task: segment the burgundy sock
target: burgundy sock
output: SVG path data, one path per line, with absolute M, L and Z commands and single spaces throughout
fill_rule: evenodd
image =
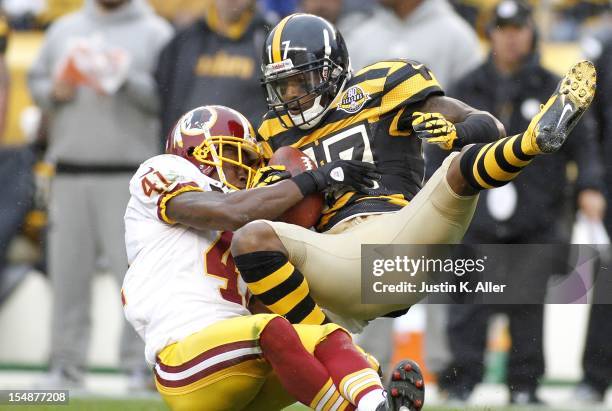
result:
M 264 357 L 271 365 L 285 389 L 300 402 L 308 406 L 315 406 L 321 402 L 332 404 L 343 401 L 335 388 L 328 372 L 322 363 L 306 350 L 293 326 L 283 318 L 279 317 L 270 321 L 260 335 L 260 344 Z M 342 410 L 355 410 L 353 406 L 344 402 Z
M 336 330 L 319 343 L 315 350 L 315 357 L 324 365 L 341 394 L 352 403 L 357 405 L 360 399 L 366 394 L 376 389 L 383 389 L 382 384 L 378 375 L 366 358 L 363 353 L 359 352 L 353 342 L 351 337 L 343 330 Z

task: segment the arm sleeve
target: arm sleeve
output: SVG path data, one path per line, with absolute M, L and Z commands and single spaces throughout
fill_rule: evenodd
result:
M 489 143 L 498 140 L 500 137 L 500 133 L 494 120 L 488 115 L 479 113 L 468 116 L 463 122 L 455 124 L 458 139 L 456 141 L 453 148 L 456 149 L 461 148 L 467 145 L 477 143 Z
M 489 115 L 478 113 L 473 113 L 466 116 L 465 120 L 455 124 L 458 139 L 456 141 L 453 148 L 458 149 L 468 144 L 481 143 L 487 143 L 498 140 L 500 135 L 497 125 Z M 406 110 L 400 113 L 400 117 L 398 123 L 398 130 L 412 130 L 412 122 L 413 110 Z M 423 100 L 432 95 L 437 95 L 437 90 L 427 94 Z M 454 95 L 460 94 L 458 90 L 451 90 Z M 416 100 L 415 103 L 419 104 L 422 100 Z
M 454 149 L 459 149 L 469 144 L 482 143 L 489 143 L 498 140 L 500 136 L 497 126 L 490 116 L 483 114 L 474 114 L 467 117 L 463 122 L 455 124 L 457 131 L 458 140 L 455 144 Z M 463 77 L 459 78 L 449 89 L 448 95 L 461 101 L 465 101 L 465 97 L 470 94 L 470 89 L 473 90 L 475 85 L 470 82 L 470 79 L 477 74 L 472 70 Z

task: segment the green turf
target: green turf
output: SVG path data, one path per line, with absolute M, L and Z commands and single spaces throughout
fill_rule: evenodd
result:
M 161 400 L 154 399 L 142 400 L 144 399 L 128 400 L 115 400 L 91 398 L 92 399 L 70 399 L 69 405 L 19 405 L 15 406 L 9 405 L 0 405 L 0 410 L 31 411 L 94 411 L 109 411 L 113 410 L 130 411 L 168 411 L 168 409 Z
M 126 411 L 168 411 L 168 408 L 163 404 L 161 400 L 153 399 L 115 400 L 99 398 L 89 398 L 87 399 L 71 399 L 69 405 L 19 405 L 15 406 L 7 405 L 0 405 L 0 410 L 31 411 L 113 411 L 117 410 Z M 425 406 L 422 411 L 532 411 L 527 407 L 497 407 L 473 406 L 466 408 L 434 406 Z M 284 411 L 305 411 L 310 409 L 298 404 L 297 404 L 285 409 Z M 572 411 L 569 409 L 547 408 L 538 408 L 539 411 Z
M 99 398 L 89 398 L 87 399 L 70 399 L 69 405 L 0 405 L 0 411 L 10 410 L 21 411 L 113 411 L 117 410 L 126 411 L 168 411 L 169 409 L 165 406 L 161 400 L 153 399 L 115 400 Z M 284 411 L 298 411 L 309 410 L 309 408 L 297 404 L 288 408 Z
M 33 406 L 22 405 L 14 406 L 0 405 L 0 410 L 31 411 L 113 411 L 117 410 L 126 411 L 168 411 L 168 408 L 161 403 L 153 400 L 149 401 L 137 400 L 130 401 L 114 400 L 80 401 L 74 400 L 68 405 L 39 405 Z M 530 409 L 525 407 L 481 407 L 459 408 L 453 407 L 425 406 L 422 411 L 530 411 Z M 306 411 L 310 409 L 300 405 L 295 405 L 285 409 L 284 411 Z M 569 409 L 547 408 L 538 408 L 539 411 L 573 411 Z
M 97 398 L 90 399 L 71 399 L 68 405 L 0 405 L 0 411 L 81 411 L 113 411 L 117 410 L 124 411 L 170 411 L 161 400 L 154 399 L 116 400 Z M 285 411 L 298 411 L 309 410 L 309 408 L 297 404 L 286 409 Z

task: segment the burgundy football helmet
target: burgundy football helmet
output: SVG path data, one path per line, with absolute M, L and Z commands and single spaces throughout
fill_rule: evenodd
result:
M 255 137 L 253 128 L 247 119 L 237 111 L 224 106 L 211 106 L 198 107 L 186 113 L 180 118 L 168 137 L 166 145 L 166 153 L 180 156 L 186 159 L 196 166 L 203 174 L 210 176 L 216 169 L 221 187 L 237 190 L 236 186 L 228 182 L 222 167 L 225 162 L 244 169 L 248 172 L 247 183 L 248 188 L 257 169 L 263 165 L 263 156 Z M 227 147 L 235 147 L 239 156 L 236 160 L 224 156 Z

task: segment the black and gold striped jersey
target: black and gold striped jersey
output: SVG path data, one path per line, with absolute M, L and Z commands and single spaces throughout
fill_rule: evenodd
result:
M 290 145 L 298 148 L 308 155 L 319 165 L 338 159 L 353 159 L 375 163 L 382 176 L 380 182 L 366 194 L 349 191 L 328 193 L 326 206 L 317 229 L 325 232 L 338 223 L 352 216 L 396 211 L 408 203 L 422 186 L 424 171 L 424 162 L 420 140 L 411 135 L 411 131 L 398 129 L 399 119 L 411 115 L 415 108 L 431 95 L 443 95 L 443 90 L 433 75 L 424 65 L 409 60 L 390 60 L 375 63 L 362 69 L 354 75 L 323 120 L 314 128 L 306 130 L 295 127 L 288 129 L 283 127 L 280 121 L 272 111 L 266 115 L 259 129 L 259 134 L 267 156 L 280 147 Z

